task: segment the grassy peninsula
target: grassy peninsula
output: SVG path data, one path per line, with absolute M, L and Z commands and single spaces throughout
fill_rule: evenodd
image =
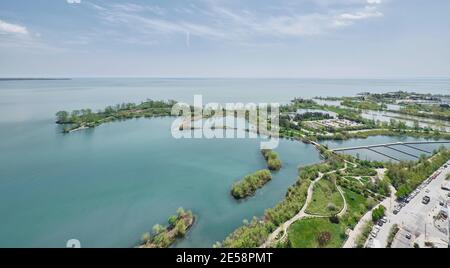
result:
M 82 129 L 93 128 L 104 123 L 121 120 L 144 117 L 151 117 L 170 116 L 172 107 L 176 102 L 172 100 L 168 101 L 161 101 L 147 100 L 139 104 L 131 103 L 124 103 L 113 106 L 109 106 L 102 110 L 94 112 L 90 109 L 75 110 L 71 112 L 64 111 L 60 111 L 55 114 L 57 118 L 56 123 L 65 126 L 63 132 L 67 133 Z
M 153 236 L 149 233 L 144 233 L 141 239 L 142 243 L 139 247 L 142 248 L 167 248 L 174 244 L 177 239 L 183 238 L 194 223 L 195 218 L 191 210 L 187 211 L 186 212 L 183 208 L 179 208 L 176 215 L 169 216 L 168 223 L 169 225 L 164 227 L 158 224 L 153 227 Z
M 234 198 L 238 199 L 242 199 L 253 195 L 259 188 L 263 187 L 266 183 L 272 179 L 271 174 L 269 170 L 259 170 L 252 174 L 246 176 L 240 181 L 235 183 L 232 187 L 231 193 Z

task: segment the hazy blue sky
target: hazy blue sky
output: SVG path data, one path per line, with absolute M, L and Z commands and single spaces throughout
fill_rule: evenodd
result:
M 0 76 L 89 76 L 224 77 L 376 77 L 450 76 L 450 0 L 228 0 L 141 0 L 112 1 L 107 0 L 0 0 Z

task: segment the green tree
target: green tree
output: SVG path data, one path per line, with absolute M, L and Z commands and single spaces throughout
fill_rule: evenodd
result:
M 164 227 L 159 224 L 155 224 L 157 225 L 154 225 L 152 229 L 154 234 L 158 234 L 162 232 L 164 229 Z
M 180 217 L 184 215 L 185 213 L 185 212 L 184 208 L 181 207 L 177 209 L 177 215 Z
M 168 222 L 170 226 L 174 226 L 176 224 L 178 217 L 175 215 L 173 215 L 169 217 Z
M 144 233 L 141 237 L 141 242 L 145 244 L 146 243 L 150 241 L 151 237 L 150 233 L 148 232 Z
M 57 118 L 57 122 L 60 123 L 64 123 L 68 121 L 69 113 L 66 111 L 60 111 L 56 113 Z
M 185 235 L 186 231 L 186 226 L 184 220 L 179 220 L 181 221 L 178 221 L 175 227 L 176 232 L 177 236 L 181 237 Z
M 386 208 L 384 206 L 380 205 L 380 206 L 372 211 L 372 221 L 375 222 L 381 219 L 385 214 L 385 210 Z

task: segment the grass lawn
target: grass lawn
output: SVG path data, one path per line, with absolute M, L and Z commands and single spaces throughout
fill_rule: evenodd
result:
M 311 202 L 308 206 L 306 210 L 307 214 L 313 214 L 317 215 L 330 216 L 337 214 L 343 207 L 344 203 L 342 198 L 336 187 L 332 181 L 324 177 L 324 178 L 314 185 L 314 190 Z
M 342 221 L 346 224 L 351 228 L 352 228 L 356 225 L 359 220 L 368 210 L 366 207 L 366 199 L 365 197 L 350 190 L 345 188 L 342 188 L 345 197 L 347 202 L 347 213 L 343 216 Z
M 310 219 L 305 219 L 298 221 L 291 225 L 288 231 L 288 238 L 292 247 L 295 248 L 318 248 L 322 247 L 327 248 L 337 248 L 341 247 L 344 241 L 345 237 L 345 231 L 341 224 L 334 224 L 330 222 L 328 218 L 312 218 Z M 325 239 L 320 239 L 320 237 L 325 237 Z M 319 241 L 323 241 L 320 244 Z

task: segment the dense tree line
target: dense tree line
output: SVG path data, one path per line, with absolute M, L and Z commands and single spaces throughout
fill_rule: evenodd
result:
M 173 215 L 168 218 L 168 226 L 162 226 L 158 224 L 153 227 L 153 236 L 149 233 L 145 233 L 141 238 L 142 243 L 140 247 L 149 248 L 166 248 L 172 245 L 176 240 L 176 239 L 184 237 L 189 228 L 193 225 L 194 221 L 194 216 L 191 210 L 187 211 L 186 212 L 183 208 L 179 208 L 176 215 Z
M 282 166 L 282 163 L 280 159 L 279 160 L 279 156 L 277 153 L 270 149 L 262 149 L 261 152 L 267 163 L 268 167 L 269 170 L 276 171 L 280 170 Z
M 450 159 L 450 150 L 444 149 L 446 148 L 442 148 L 431 157 L 422 156 L 418 162 L 402 162 L 395 164 L 388 164 L 388 170 L 386 174 L 390 180 L 392 184 L 397 190 L 396 196 L 400 198 L 403 198 L 407 196 L 420 184 L 430 176 L 445 163 Z
M 256 191 L 258 189 L 265 185 L 265 184 L 273 178 L 269 170 L 259 170 L 252 174 L 246 176 L 241 180 L 232 185 L 231 195 L 237 199 L 240 199 L 248 197 L 254 194 Z
M 71 112 L 63 111 L 56 112 L 56 124 L 68 125 L 64 130 L 65 133 L 80 128 L 88 128 L 95 127 L 103 123 L 118 120 L 145 117 L 170 116 L 172 107 L 177 103 L 174 101 L 158 101 L 148 100 L 139 104 L 129 103 L 124 103 L 113 106 L 109 106 L 104 109 L 97 112 L 94 112 L 90 109 L 75 110 Z

